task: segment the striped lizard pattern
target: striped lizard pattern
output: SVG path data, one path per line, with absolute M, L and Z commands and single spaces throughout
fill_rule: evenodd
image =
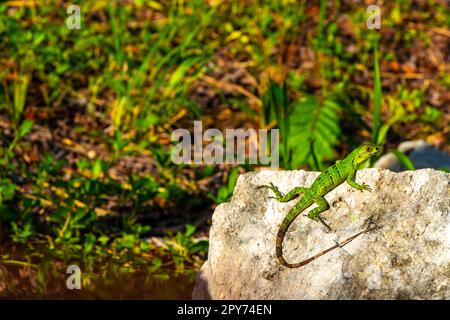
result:
M 279 226 L 276 242 L 276 254 L 279 261 L 283 266 L 290 268 L 294 268 L 303 266 L 329 251 L 350 241 L 363 232 L 353 236 L 341 243 L 317 254 L 310 258 L 298 263 L 288 263 L 283 256 L 283 240 L 290 225 L 299 214 L 316 202 L 317 206 L 307 214 L 307 218 L 320 222 L 329 232 L 331 229 L 321 216 L 320 214 L 330 207 L 324 196 L 345 181 L 354 188 L 361 191 L 366 190 L 370 192 L 371 188 L 365 184 L 359 184 L 354 181 L 356 171 L 365 163 L 382 149 L 383 146 L 369 143 L 365 143 L 352 151 L 344 160 L 339 160 L 320 174 L 309 188 L 303 187 L 297 187 L 283 195 L 276 186 L 271 183 L 268 185 L 259 186 L 259 188 L 268 188 L 272 190 L 275 195 L 273 198 L 280 202 L 288 202 L 302 195 L 302 197 L 287 214 Z

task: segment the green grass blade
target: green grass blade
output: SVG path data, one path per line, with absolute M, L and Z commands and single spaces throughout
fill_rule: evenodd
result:
M 325 19 L 327 2 L 326 0 L 320 0 L 319 19 L 318 23 L 317 36 L 320 39 L 324 38 L 323 37 L 323 28 Z
M 373 114 L 372 137 L 372 143 L 378 143 L 378 138 L 381 125 L 381 104 L 382 100 L 381 81 L 379 67 L 378 45 L 377 42 L 379 40 L 375 40 L 374 49 L 374 107 Z
M 415 168 L 412 162 L 406 154 L 397 149 L 398 150 L 394 150 L 393 153 L 400 162 L 403 167 L 408 170 L 415 170 Z

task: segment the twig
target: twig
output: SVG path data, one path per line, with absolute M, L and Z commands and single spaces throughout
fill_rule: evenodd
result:
M 249 98 L 255 103 L 257 107 L 261 107 L 262 103 L 260 99 L 256 96 L 241 86 L 237 85 L 233 83 L 224 82 L 205 75 L 201 79 L 210 84 L 214 86 L 229 92 L 237 92 Z
M 0 264 L 9 265 L 10 265 L 25 267 L 33 268 L 37 269 L 38 267 L 37 265 L 25 262 L 14 260 L 0 260 Z

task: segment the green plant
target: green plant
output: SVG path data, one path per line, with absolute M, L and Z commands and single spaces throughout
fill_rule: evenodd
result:
M 263 126 L 268 126 L 275 120 L 280 131 L 280 150 L 281 162 L 285 167 L 288 165 L 290 156 L 289 141 L 289 134 L 290 130 L 289 119 L 290 114 L 289 105 L 287 94 L 287 89 L 286 84 L 280 85 L 271 79 L 268 87 L 262 98 L 262 112 Z
M 208 196 L 211 199 L 217 204 L 219 204 L 228 201 L 231 197 L 233 193 L 237 180 L 238 177 L 239 167 L 235 167 L 230 171 L 228 175 L 224 175 L 224 184 L 221 186 L 219 188 L 216 195 L 212 194 L 214 193 L 209 193 Z
M 15 134 L 13 139 L 10 143 L 7 149 L 4 149 L 0 147 L 0 165 L 8 165 L 11 160 L 14 156 L 14 149 L 17 145 L 20 139 L 24 138 L 29 132 L 33 126 L 33 122 L 31 120 L 27 119 L 25 119 L 15 131 Z
M 381 81 L 379 68 L 378 47 L 378 41 L 375 37 L 374 50 L 374 77 L 373 100 L 373 114 L 372 129 L 372 133 L 371 137 L 372 143 L 377 144 L 383 143 L 385 141 L 380 141 L 379 137 L 379 133 L 381 126 L 381 117 L 382 95 Z
M 309 94 L 305 94 L 296 101 L 288 102 L 286 85 L 281 86 L 272 81 L 263 98 L 263 105 L 265 124 L 275 120 L 280 131 L 281 141 L 280 153 L 282 166 L 286 168 L 296 168 L 301 165 L 308 165 L 316 170 L 322 170 L 324 159 L 333 157 L 333 147 L 337 142 L 340 133 L 338 112 L 341 108 L 334 94 L 330 94 L 321 102 L 314 96 Z
M 293 103 L 293 111 L 291 115 L 291 131 L 292 165 L 295 167 L 302 164 L 308 164 L 316 170 L 322 170 L 324 160 L 333 158 L 333 148 L 336 144 L 341 131 L 339 125 L 339 118 L 338 113 L 342 108 L 333 95 L 328 96 L 321 102 L 314 96 L 310 95 L 306 95 L 298 101 Z
M 12 122 L 15 126 L 16 129 L 22 121 L 23 114 L 26 103 L 26 98 L 29 81 L 29 76 L 25 75 L 20 75 L 15 79 L 14 78 L 11 91 L 5 79 L 3 82 L 3 93 L 4 99 L 3 108 L 5 108 Z M 12 90 L 12 100 L 10 94 Z
M 402 151 L 398 150 L 394 150 L 392 151 L 395 156 L 400 162 L 405 169 L 410 170 L 415 170 L 415 168 L 412 162 L 407 155 L 405 155 Z
M 193 263 L 194 254 L 202 254 L 206 256 L 208 247 L 208 241 L 204 240 L 198 240 L 193 237 L 195 230 L 195 226 L 187 224 L 185 233 L 177 232 L 176 236 L 168 241 L 168 247 L 172 254 L 177 270 L 183 270 L 185 267 L 185 263 L 189 262 Z

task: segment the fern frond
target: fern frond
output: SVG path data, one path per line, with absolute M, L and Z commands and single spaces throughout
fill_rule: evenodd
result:
M 290 122 L 290 147 L 292 151 L 292 165 L 295 167 L 306 164 L 317 170 L 321 170 L 322 165 L 324 160 L 333 157 L 333 148 L 337 141 L 340 134 L 339 119 L 338 113 L 341 108 L 330 96 L 321 105 L 314 95 L 307 95 L 302 99 L 293 103 L 291 107 Z M 318 164 L 314 160 L 312 152 L 313 151 Z

